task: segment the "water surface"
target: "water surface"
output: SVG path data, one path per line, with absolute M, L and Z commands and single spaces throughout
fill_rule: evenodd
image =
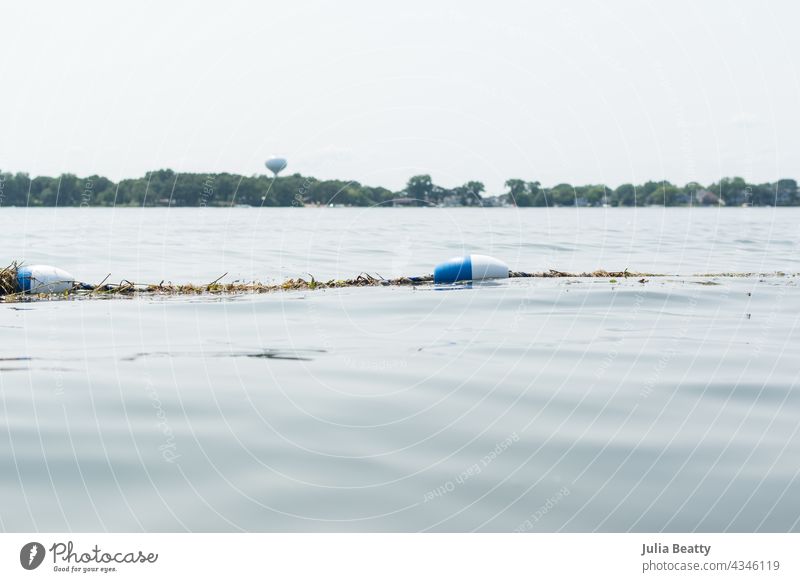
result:
M 2 209 L 2 245 L 8 259 L 56 264 L 91 282 L 111 277 L 141 281 L 205 282 L 229 272 L 228 278 L 274 280 L 311 273 L 321 278 L 371 272 L 386 276 L 428 274 L 436 262 L 462 252 L 483 252 L 503 258 L 516 269 L 577 271 L 604 268 L 676 273 L 647 281 L 590 279 L 517 279 L 459 289 L 364 288 L 282 293 L 251 297 L 145 299 L 0 305 L 0 527 L 5 530 L 146 531 L 798 531 L 800 520 L 799 329 L 797 227 L 800 211 L 793 209 L 562 209 L 521 211 L 494 209 L 117 209 Z M 722 271 L 785 272 L 789 275 L 721 278 L 688 275 Z

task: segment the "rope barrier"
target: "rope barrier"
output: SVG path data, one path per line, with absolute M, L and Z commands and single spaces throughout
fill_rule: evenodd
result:
M 410 287 L 435 285 L 434 275 L 387 279 L 362 272 L 356 278 L 320 281 L 311 276 L 307 279 L 293 278 L 281 283 L 266 284 L 255 282 L 245 283 L 241 282 L 221 283 L 226 274 L 207 284 L 178 284 L 161 282 L 157 284 L 140 284 L 125 280 L 115 284 L 107 283 L 108 276 L 98 285 L 77 282 L 73 279 L 65 280 L 51 280 L 36 284 L 35 279 L 31 284 L 29 272 L 27 281 L 21 283 L 20 274 L 24 268 L 15 262 L 0 271 L 0 299 L 4 302 L 27 301 L 38 299 L 71 298 L 102 298 L 144 296 L 217 295 L 261 294 L 281 291 L 338 289 L 342 288 L 387 286 Z M 567 272 L 552 269 L 542 272 L 509 271 L 508 278 L 581 278 L 634 279 L 644 284 L 651 278 L 678 277 L 682 275 L 637 272 L 628 270 L 618 271 Z M 689 277 L 718 278 L 729 277 L 796 277 L 800 274 L 787 274 L 782 272 L 766 273 L 727 272 L 696 274 Z M 65 273 L 55 268 L 54 273 Z M 469 283 L 467 280 L 455 284 Z

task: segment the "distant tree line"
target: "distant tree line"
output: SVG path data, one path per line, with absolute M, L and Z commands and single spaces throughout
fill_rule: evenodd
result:
M 576 186 L 561 184 L 548 188 L 535 181 L 511 179 L 505 183 L 505 192 L 492 196 L 486 196 L 484 184 L 474 180 L 451 189 L 435 185 L 429 175 L 412 176 L 402 191 L 394 192 L 386 188 L 366 186 L 354 181 L 321 180 L 296 174 L 273 178 L 261 175 L 245 176 L 224 173 L 210 174 L 178 173 L 166 169 L 150 172 L 143 177 L 116 182 L 98 175 L 80 178 L 70 173 L 55 177 L 32 177 L 24 173 L 0 173 L 0 206 L 72 206 L 161 206 L 214 207 L 239 205 L 248 206 L 298 206 L 321 205 L 364 206 L 378 205 L 401 206 L 504 206 L 534 207 L 573 206 L 670 206 L 711 205 L 800 206 L 800 196 L 795 179 L 781 179 L 774 183 L 752 184 L 736 176 L 705 186 L 695 183 L 680 186 L 664 181 L 649 181 L 641 185 L 623 184 L 615 188 L 599 185 Z
M 299 206 L 307 204 L 338 204 L 356 206 L 364 206 L 391 200 L 394 194 L 386 188 L 364 186 L 358 183 L 335 180 L 322 181 L 297 174 L 281 177 L 276 180 L 266 176 L 244 176 L 225 173 L 207 174 L 177 173 L 170 170 L 151 171 L 143 177 L 115 182 L 97 175 L 80 178 L 72 174 L 63 174 L 58 177 L 31 177 L 23 173 L 12 174 L 0 173 L 0 205 L 7 206 L 184 206 L 192 207 L 244 205 L 253 206 Z
M 505 184 L 508 190 L 504 198 L 517 206 L 691 206 L 749 205 L 756 206 L 791 206 L 800 205 L 800 196 L 795 179 L 783 179 L 773 183 L 752 184 L 739 177 L 726 178 L 705 187 L 695 182 L 680 186 L 665 181 L 649 181 L 641 185 L 623 184 L 614 189 L 602 185 L 573 186 L 569 184 L 560 184 L 550 188 L 542 187 L 539 182 L 528 182 L 516 179 L 508 180 Z

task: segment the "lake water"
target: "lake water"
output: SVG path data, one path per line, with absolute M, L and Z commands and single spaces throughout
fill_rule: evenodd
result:
M 516 270 L 631 270 L 671 274 L 639 284 L 635 279 L 515 279 L 454 290 L 388 287 L 277 293 L 263 296 L 42 302 L 0 305 L 0 529 L 10 531 L 800 531 L 800 346 L 799 209 L 61 209 L 1 209 L 0 214 L 3 261 L 56 264 L 86 281 L 208 282 L 217 278 L 270 281 L 312 274 L 319 279 L 370 273 L 391 276 L 428 274 L 435 263 L 457 254 L 479 252 L 503 258 Z M 692 275 L 730 271 L 766 273 L 741 279 Z

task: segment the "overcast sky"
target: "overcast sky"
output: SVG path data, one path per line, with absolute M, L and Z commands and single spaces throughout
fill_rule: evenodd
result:
M 761 182 L 800 175 L 800 11 L 798 2 L 593 1 L 567 2 L 395 2 L 392 7 L 371 1 L 238 3 L 227 1 L 205 6 L 195 2 L 20 2 L 0 8 L 0 169 L 50 175 L 67 172 L 132 178 L 163 166 L 186 172 L 263 173 L 263 160 L 273 153 L 287 156 L 291 172 L 400 188 L 412 174 L 427 173 L 445 187 L 477 178 L 497 194 L 508 177 L 538 180 L 546 185 L 639 182 L 649 179 L 706 183 L 730 174 Z

